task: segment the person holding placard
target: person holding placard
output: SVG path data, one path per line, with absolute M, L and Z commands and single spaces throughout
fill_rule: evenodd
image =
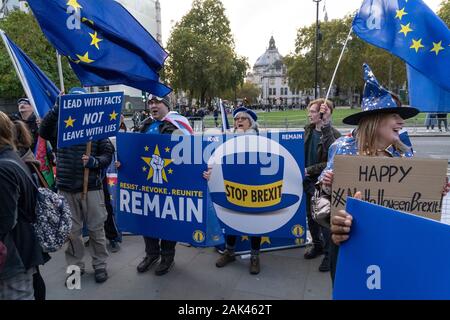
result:
M 83 261 L 84 253 L 84 244 L 82 238 L 82 231 L 84 222 L 89 232 L 89 242 L 91 250 L 92 264 L 95 274 L 95 282 L 100 283 L 105 282 L 108 278 L 106 267 L 108 254 L 104 226 L 107 216 L 101 175 L 101 171 L 111 163 L 114 147 L 108 138 L 92 142 L 92 151 L 90 156 L 86 155 L 86 145 L 77 145 L 57 149 L 57 165 L 56 184 L 58 191 L 68 201 L 72 214 L 73 225 L 66 251 L 66 261 L 68 266 L 75 265 L 80 268 L 82 275 L 85 271 L 85 265 Z M 58 119 L 60 107 L 58 102 L 43 119 L 40 129 L 40 136 L 52 143 L 53 147 L 57 147 Z M 88 189 L 85 200 L 83 198 L 83 185 L 85 168 L 89 168 Z M 84 88 L 72 88 L 68 94 L 88 94 Z
M 365 86 L 361 112 L 354 114 L 343 119 L 344 124 L 357 125 L 357 129 L 349 135 L 339 139 L 330 148 L 327 167 L 323 172 L 319 180 L 322 184 L 322 188 L 330 193 L 333 180 L 333 163 L 336 155 L 356 155 L 372 157 L 413 157 L 413 151 L 400 140 L 400 132 L 403 128 L 406 119 L 412 118 L 420 112 L 416 108 L 402 106 L 400 100 L 396 96 L 379 85 L 368 65 L 364 65 Z M 352 216 L 341 209 L 331 220 L 332 243 L 330 249 L 331 275 L 334 282 L 339 245 L 348 239 L 352 224 Z M 447 180 L 444 185 L 443 194 L 449 193 L 450 185 Z M 362 194 L 358 191 L 354 196 L 360 199 Z
M 326 193 L 331 194 L 331 187 L 333 180 L 333 164 L 335 155 L 356 155 L 374 157 L 412 157 L 413 153 L 411 149 L 401 142 L 400 135 L 406 120 L 417 115 L 420 111 L 414 108 L 402 106 L 400 100 L 393 94 L 380 86 L 369 66 L 365 63 L 364 71 L 365 86 L 361 112 L 353 114 L 343 119 L 344 124 L 358 126 L 352 133 L 339 139 L 330 147 L 327 166 L 319 178 L 323 189 Z M 332 218 L 331 224 L 332 240 L 330 247 L 330 264 L 332 280 L 334 280 L 337 258 L 337 245 L 347 237 L 351 224 L 351 216 L 344 214 Z
M 150 116 L 146 119 L 142 121 L 141 126 L 138 131 L 144 134 L 180 134 L 189 135 L 193 134 L 193 130 L 190 125 L 188 120 L 183 116 L 171 110 L 171 104 L 169 100 L 169 96 L 159 97 L 150 93 L 147 103 L 150 111 Z M 139 273 L 143 273 L 147 271 L 155 264 L 159 261 L 159 263 L 155 270 L 155 275 L 160 276 L 167 274 L 174 265 L 175 251 L 177 242 L 175 241 L 144 236 L 145 248 L 146 255 L 136 268 Z M 162 165 L 162 159 L 155 155 L 152 162 L 155 169 Z M 117 160 L 116 166 L 119 170 L 121 166 L 121 162 Z
M 251 134 L 259 134 L 259 126 L 257 120 L 257 114 L 253 111 L 244 107 L 240 107 L 233 112 L 234 124 L 234 133 Z M 235 249 L 237 238 L 235 235 L 226 235 L 226 248 L 223 254 L 216 262 L 216 267 L 221 268 L 236 260 L 235 255 Z M 251 253 L 249 271 L 250 273 L 255 275 L 260 273 L 260 264 L 259 255 L 261 244 L 261 237 L 255 236 L 250 236 L 251 248 Z M 203 175 L 205 179 L 209 180 L 213 168 L 208 168 Z

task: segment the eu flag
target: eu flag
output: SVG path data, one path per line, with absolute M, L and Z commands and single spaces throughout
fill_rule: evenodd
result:
M 102 86 L 118 84 L 122 84 L 155 94 L 159 96 L 164 96 L 171 92 L 170 88 L 160 83 L 158 73 L 162 67 L 168 55 L 160 45 L 127 10 L 114 0 L 103 0 L 99 1 L 87 0 L 29 0 L 28 3 L 46 37 L 59 52 L 68 58 L 74 71 L 84 86 Z
M 411 67 L 407 65 L 407 70 L 409 93 L 409 105 L 417 108 L 423 112 L 444 113 L 450 112 L 450 90 L 446 90 L 442 88 L 422 74 Z
M 14 65 L 18 76 L 23 86 L 25 92 L 35 110 L 36 115 L 42 119 L 55 103 L 58 95 L 60 91 L 58 89 L 54 84 L 24 52 L 12 41 L 9 38 L 4 32 L 0 30 L 0 33 L 5 45 Z
M 401 58 L 408 64 L 434 82 L 446 91 L 450 91 L 450 31 L 444 22 L 421 0 L 365 0 L 353 22 L 353 30 L 360 38 L 369 43 L 384 49 Z

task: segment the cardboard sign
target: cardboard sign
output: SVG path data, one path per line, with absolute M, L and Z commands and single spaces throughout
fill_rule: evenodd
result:
M 442 191 L 447 171 L 447 160 L 399 158 L 348 156 L 336 156 L 335 161 L 331 208 L 331 214 L 345 208 L 347 196 L 352 197 L 358 191 L 362 191 L 362 200 L 399 211 L 410 213 L 440 221 L 441 217 L 442 197 Z
M 349 240 L 344 242 L 340 247 L 334 286 L 333 298 L 337 300 L 387 300 L 450 299 L 450 265 L 450 257 L 447 253 L 450 249 L 450 226 L 414 215 L 396 211 L 351 198 L 348 201 L 346 209 L 354 218 Z
M 58 147 L 61 148 L 82 144 L 91 141 L 95 141 L 115 136 L 119 129 L 120 123 L 120 118 L 123 101 L 123 92 L 108 92 L 104 93 L 69 95 L 60 96 L 60 103 L 58 137 Z

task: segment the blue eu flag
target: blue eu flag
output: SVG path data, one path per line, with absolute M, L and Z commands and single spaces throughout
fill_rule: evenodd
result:
M 450 113 L 450 90 L 446 90 L 441 87 L 413 68 L 407 65 L 407 71 L 409 91 L 409 105 L 417 108 L 423 112 Z
M 23 86 L 25 92 L 35 110 L 37 116 L 43 118 L 53 105 L 54 105 L 59 94 L 59 90 L 54 84 L 39 68 L 3 31 L 0 31 L 1 36 L 13 62 L 16 67 L 17 74 Z
M 28 3 L 46 37 L 59 52 L 68 58 L 74 71 L 84 86 L 100 86 L 122 84 L 140 89 L 160 96 L 164 96 L 171 92 L 170 88 L 160 83 L 158 73 L 162 67 L 168 55 L 160 45 L 127 10 L 114 0 L 29 0 Z
M 450 91 L 450 31 L 444 22 L 421 0 L 365 0 L 359 12 L 353 22 L 353 30 L 360 38 L 369 43 L 384 49 L 401 58 L 409 65 L 424 75 L 446 91 Z

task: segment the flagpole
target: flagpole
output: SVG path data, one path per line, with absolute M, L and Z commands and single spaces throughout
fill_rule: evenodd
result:
M 349 33 L 345 42 L 335 69 L 332 77 L 331 82 L 326 95 L 325 101 L 327 101 L 331 92 L 332 87 L 337 73 L 339 67 L 345 50 L 348 44 L 351 34 L 353 30 L 353 27 L 351 27 Z
M 65 90 L 64 83 L 63 72 L 61 59 L 61 55 L 56 51 L 57 61 L 58 66 L 58 70 L 60 82 L 60 86 L 61 92 L 64 92 Z
M 36 107 L 35 101 L 28 84 L 24 76 L 23 70 L 22 70 L 20 65 L 18 64 L 12 51 L 9 45 L 9 42 L 4 31 L 0 29 L 0 34 L 5 45 L 7 51 L 11 59 L 13 65 L 16 71 L 16 73 L 31 104 L 34 110 L 35 116 L 36 114 L 37 119 L 40 119 L 41 117 Z

